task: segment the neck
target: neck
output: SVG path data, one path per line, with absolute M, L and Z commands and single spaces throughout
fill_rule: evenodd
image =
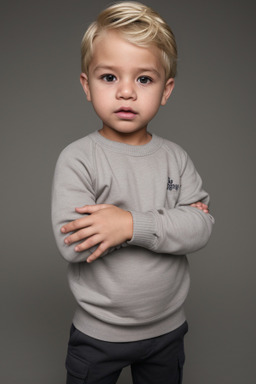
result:
M 112 130 L 107 129 L 103 127 L 99 132 L 102 136 L 110 140 L 126 144 L 137 146 L 146 144 L 151 141 L 152 137 L 147 131 L 145 128 L 145 130 L 129 133 L 119 132 Z

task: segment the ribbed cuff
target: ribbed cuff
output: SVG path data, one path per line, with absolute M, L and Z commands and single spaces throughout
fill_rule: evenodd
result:
M 142 212 L 130 211 L 132 215 L 133 219 L 133 236 L 131 240 L 127 242 L 130 245 L 134 245 L 143 247 L 153 251 L 154 246 L 157 239 L 156 236 L 156 225 L 155 218 L 153 212 L 149 212 L 143 213 Z

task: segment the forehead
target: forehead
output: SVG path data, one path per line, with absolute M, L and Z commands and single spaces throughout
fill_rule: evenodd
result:
M 164 71 L 162 63 L 162 57 L 161 50 L 154 45 L 150 45 L 147 47 L 138 46 L 128 41 L 117 31 L 109 30 L 111 31 L 105 31 L 95 38 L 93 43 L 92 58 L 90 65 L 91 68 L 101 65 L 113 65 L 123 67 L 133 66 L 134 67 L 149 66 L 159 71 Z

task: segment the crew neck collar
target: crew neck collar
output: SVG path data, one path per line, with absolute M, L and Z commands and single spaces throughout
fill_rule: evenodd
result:
M 152 138 L 151 139 L 148 143 L 141 145 L 132 145 L 115 141 L 110 140 L 106 138 L 99 133 L 99 131 L 96 131 L 91 134 L 92 139 L 101 145 L 115 152 L 136 156 L 143 156 L 148 155 L 156 151 L 162 144 L 162 139 L 159 137 L 153 134 L 151 134 Z

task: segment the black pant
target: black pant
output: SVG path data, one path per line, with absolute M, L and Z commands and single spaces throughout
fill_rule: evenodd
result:
M 66 362 L 67 376 L 67 384 L 115 384 L 123 368 L 130 365 L 133 379 L 133 384 L 182 384 L 182 372 L 185 359 L 184 350 L 184 336 L 189 328 L 186 321 L 182 326 L 171 332 L 161 336 L 144 340 L 132 342 L 107 342 L 95 339 L 86 335 L 78 330 L 72 325 L 70 333 L 70 337 Z

